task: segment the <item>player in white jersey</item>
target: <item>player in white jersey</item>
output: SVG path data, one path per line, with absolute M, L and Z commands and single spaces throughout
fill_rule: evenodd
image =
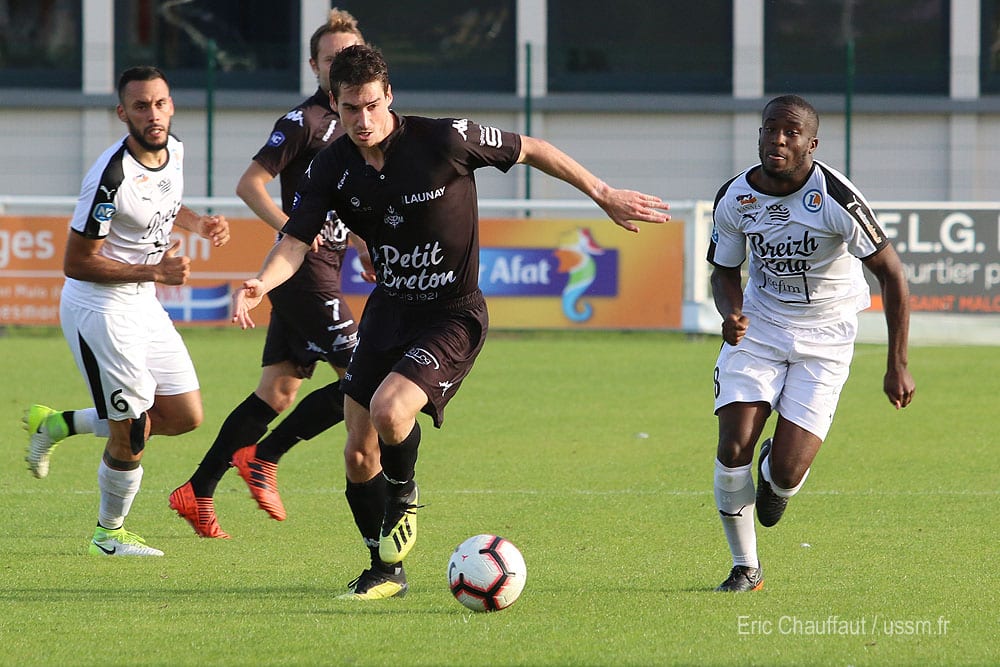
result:
M 141 484 L 141 458 L 149 435 L 176 435 L 190 431 L 202 422 L 203 413 L 197 376 L 184 343 L 155 295 L 155 283 L 181 285 L 188 281 L 190 258 L 178 256 L 179 242 L 171 243 L 170 234 L 175 225 L 210 240 L 217 248 L 229 240 L 228 222 L 221 216 L 199 216 L 183 205 L 183 144 L 169 133 L 174 109 L 165 75 L 154 67 L 137 67 L 126 70 L 119 80 L 117 114 L 129 133 L 103 153 L 86 175 L 71 223 L 64 262 L 65 282 L 60 301 L 60 317 L 64 335 L 94 400 L 94 408 L 61 413 L 38 404 L 28 409 L 24 421 L 29 433 L 28 466 L 37 477 L 46 476 L 52 446 L 71 434 L 90 432 L 109 437 L 98 471 L 100 502 L 98 525 L 88 550 L 94 555 L 163 555 L 122 525 Z
M 857 329 L 857 313 L 871 305 L 863 265 L 879 279 L 888 333 L 888 357 L 883 390 L 897 410 L 910 404 L 916 387 L 907 366 L 909 316 L 908 289 L 903 265 L 864 197 L 846 177 L 812 158 L 818 144 L 818 114 L 805 99 L 791 95 L 775 98 L 764 107 L 759 135 L 759 163 L 727 182 L 717 193 L 708 259 L 714 266 L 712 281 L 715 304 L 722 318 L 723 343 L 714 372 L 715 403 L 719 432 L 714 480 L 715 498 L 734 563 L 729 576 L 716 590 L 731 592 L 758 590 L 764 583 L 757 551 L 754 509 L 762 526 L 772 526 L 781 518 L 789 498 L 800 490 L 830 427 L 842 388 L 847 380 Z M 773 435 L 761 445 L 756 491 L 751 470 L 755 446 L 772 411 L 779 413 Z M 749 255 L 747 287 L 741 287 L 741 266 Z

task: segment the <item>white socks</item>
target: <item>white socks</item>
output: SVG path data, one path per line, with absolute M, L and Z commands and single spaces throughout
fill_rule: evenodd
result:
M 807 470 L 798 484 L 794 487 L 790 489 L 786 489 L 776 486 L 772 481 L 770 469 L 770 457 L 769 455 L 761 462 L 761 476 L 769 483 L 774 494 L 783 498 L 789 498 L 796 494 L 802 487 L 808 477 L 811 468 Z
M 733 468 L 726 467 L 720 461 L 715 460 L 714 489 L 716 503 L 733 558 L 733 564 L 751 567 L 759 567 L 754 520 L 754 512 L 756 495 L 750 465 Z
M 92 433 L 96 436 L 106 438 L 110 436 L 110 427 L 107 419 L 98 419 L 96 408 L 86 408 L 73 411 L 73 427 L 76 433 L 80 434 L 85 433 Z
M 144 468 L 140 466 L 134 470 L 124 471 L 111 469 L 102 459 L 98 471 L 98 478 L 100 493 L 100 505 L 98 523 L 106 529 L 118 529 L 122 526 L 140 486 Z

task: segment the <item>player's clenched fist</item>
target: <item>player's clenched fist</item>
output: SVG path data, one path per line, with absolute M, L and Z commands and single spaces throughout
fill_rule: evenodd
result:
M 226 244 L 230 238 L 229 225 L 225 217 L 220 215 L 208 215 L 201 217 L 201 228 L 200 235 L 204 238 L 209 239 L 215 248 Z
M 749 319 L 744 315 L 731 314 L 723 320 L 722 327 L 722 335 L 726 343 L 734 346 L 739 344 L 739 343 L 745 335 L 749 324 Z

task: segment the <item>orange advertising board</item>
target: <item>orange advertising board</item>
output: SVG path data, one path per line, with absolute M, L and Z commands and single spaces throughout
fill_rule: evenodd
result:
M 0 325 L 58 325 L 59 295 L 64 278 L 62 263 L 68 232 L 68 218 L 51 216 L 0 216 Z M 185 287 L 157 286 L 161 297 L 174 319 L 187 322 L 223 323 L 228 320 L 228 293 L 231 288 L 255 273 L 274 240 L 274 234 L 258 220 L 230 220 L 233 241 L 221 248 L 212 248 L 209 242 L 194 234 L 177 229 L 172 237 L 181 241 L 180 254 L 191 257 L 191 279 Z M 225 311 L 220 318 L 206 319 L 178 317 L 183 311 L 180 305 L 191 298 L 192 290 L 223 286 L 227 294 L 224 300 Z M 267 322 L 267 309 L 263 308 L 260 320 Z
M 607 220 L 485 219 L 481 221 L 480 284 L 487 296 L 492 328 L 680 329 L 681 324 L 684 222 L 642 226 L 641 234 L 630 234 Z M 0 325 L 58 325 L 58 299 L 63 279 L 62 258 L 68 232 L 67 217 L 0 216 Z M 182 242 L 181 254 L 191 257 L 191 279 L 186 286 L 157 288 L 161 300 L 177 323 L 223 325 L 229 322 L 231 292 L 259 268 L 274 239 L 274 233 L 257 219 L 231 219 L 232 242 L 218 249 L 196 235 L 181 231 L 174 236 Z M 359 279 L 356 255 L 350 250 L 343 279 L 345 296 L 355 313 L 360 313 L 371 286 Z M 258 325 L 267 325 L 267 306 L 254 313 Z
M 513 220 L 483 220 L 481 224 L 481 246 L 480 285 L 487 297 L 492 327 L 499 328 L 679 329 L 681 325 L 684 254 L 684 223 L 675 220 L 662 225 L 642 225 L 638 235 L 628 232 L 606 219 L 566 220 L 517 219 Z

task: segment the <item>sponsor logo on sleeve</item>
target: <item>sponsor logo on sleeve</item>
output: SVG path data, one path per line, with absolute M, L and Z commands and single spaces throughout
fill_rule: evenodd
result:
M 92 218 L 103 224 L 110 222 L 117 210 L 114 204 L 108 203 L 103 203 L 96 205 L 92 213 Z
M 494 148 L 498 148 L 502 147 L 502 135 L 499 129 L 491 127 L 480 126 L 480 137 L 479 144 L 482 146 L 489 146 Z
M 846 205 L 847 209 L 862 226 L 875 244 L 881 244 L 886 240 L 880 228 L 876 222 L 870 218 L 866 207 L 855 197 L 854 200 Z
M 281 132 L 276 130 L 270 136 L 267 142 L 269 146 L 274 147 L 279 147 L 284 143 L 286 139 L 285 135 Z

